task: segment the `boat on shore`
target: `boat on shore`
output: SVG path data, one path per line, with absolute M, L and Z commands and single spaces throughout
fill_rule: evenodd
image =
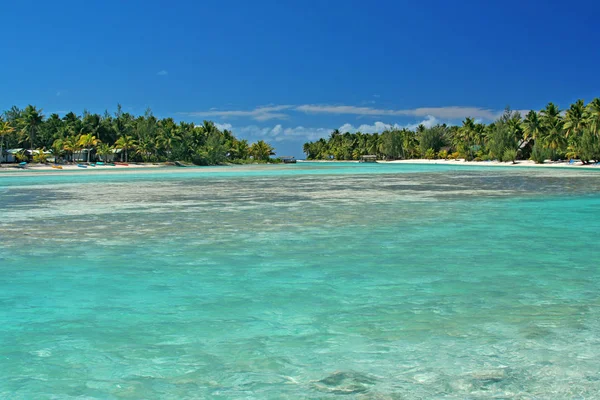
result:
M 77 164 L 77 167 L 82 168 L 87 168 L 87 165 L 81 164 Z

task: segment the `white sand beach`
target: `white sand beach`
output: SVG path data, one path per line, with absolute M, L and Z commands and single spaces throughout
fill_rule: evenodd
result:
M 530 160 L 519 160 L 514 163 L 509 162 L 489 161 L 466 161 L 462 159 L 456 160 L 450 160 L 436 159 L 432 160 L 424 159 L 411 159 L 407 160 L 400 160 L 388 161 L 378 160 L 377 163 L 382 164 L 421 164 L 444 165 L 491 167 L 517 167 L 550 168 L 600 169 L 600 165 L 594 164 L 589 164 L 585 165 L 578 161 L 573 162 L 565 161 L 547 161 L 543 164 L 538 164 Z M 18 168 L 18 164 L 4 164 L 0 165 L 0 174 L 5 173 L 21 173 L 42 171 L 60 173 L 64 171 L 86 171 L 107 170 L 125 172 L 129 170 L 142 168 L 149 169 L 172 168 L 176 166 L 172 163 L 132 163 L 124 164 L 87 166 L 85 169 L 74 164 L 60 164 L 61 168 L 57 168 L 52 164 L 42 164 L 30 163 L 24 168 Z M 298 160 L 299 163 L 358 163 L 358 161 L 348 160 L 340 161 L 318 160 Z M 222 168 L 233 168 L 238 169 L 244 166 L 236 165 L 223 165 Z M 259 164 L 266 168 L 269 164 Z
M 0 165 L 0 172 L 29 171 L 53 171 L 57 172 L 64 171 L 71 171 L 76 170 L 81 171 L 90 170 L 88 171 L 99 170 L 125 170 L 133 168 L 159 168 L 172 167 L 175 165 L 171 163 L 134 163 L 110 165 L 100 165 L 81 167 L 75 164 L 62 164 L 58 165 L 59 168 L 53 164 L 46 164 L 30 163 L 25 166 L 25 168 L 19 168 L 17 164 L 4 164 Z
M 518 160 L 514 163 L 509 162 L 491 161 L 466 161 L 463 159 L 451 159 L 447 160 L 443 159 L 408 159 L 406 160 L 398 160 L 390 161 L 378 160 L 377 163 L 410 164 L 429 164 L 452 165 L 478 166 L 487 167 L 493 166 L 502 167 L 549 167 L 553 168 L 560 167 L 586 168 L 595 169 L 600 169 L 600 165 L 593 164 L 584 164 L 577 160 L 573 162 L 565 161 L 547 161 L 543 164 L 538 164 L 530 160 Z M 298 160 L 298 162 L 312 162 L 327 163 L 336 162 L 359 163 L 359 161 L 351 160 L 338 161 L 322 160 Z

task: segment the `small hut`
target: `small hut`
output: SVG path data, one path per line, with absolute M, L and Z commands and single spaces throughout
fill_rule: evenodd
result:
M 279 157 L 282 162 L 286 164 L 292 164 L 296 163 L 296 161 L 295 157 L 291 156 L 281 156 Z
M 360 160 L 359 161 L 359 162 L 364 163 L 376 163 L 377 161 L 377 156 L 375 155 L 362 155 Z

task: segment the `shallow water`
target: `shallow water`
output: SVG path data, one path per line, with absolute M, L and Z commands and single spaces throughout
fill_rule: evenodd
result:
M 485 399 L 489 398 L 590 399 L 600 393 L 600 268 L 597 260 L 600 249 L 597 231 L 600 221 L 600 172 L 563 170 L 409 165 L 301 164 L 283 166 L 149 170 L 132 170 L 127 172 L 5 174 L 0 177 L 0 399 L 242 398 Z

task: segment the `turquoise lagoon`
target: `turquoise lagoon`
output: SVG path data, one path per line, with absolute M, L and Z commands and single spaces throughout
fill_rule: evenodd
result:
M 426 165 L 377 165 L 300 163 L 295 165 L 144 170 L 42 173 L 7 173 L 0 175 L 0 399 L 149 399 L 218 398 L 499 399 L 591 399 L 600 394 L 600 172 L 568 169 L 502 168 Z

